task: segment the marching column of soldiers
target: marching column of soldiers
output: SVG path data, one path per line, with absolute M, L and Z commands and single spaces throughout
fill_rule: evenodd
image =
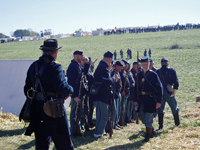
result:
M 81 130 L 90 131 L 90 129 L 95 127 L 94 138 L 104 138 L 108 133 L 110 138 L 112 137 L 113 129 L 120 130 L 129 123 L 138 123 L 139 118 L 146 127 L 146 134 L 143 142 L 148 142 L 150 138 L 154 137 L 156 133 L 153 126 L 153 120 L 157 111 L 158 117 L 159 130 L 163 128 L 163 124 L 165 103 L 168 102 L 173 114 L 176 127 L 180 124 L 177 104 L 175 96 L 179 86 L 178 79 L 175 69 L 169 67 L 169 63 L 167 58 L 161 58 L 161 69 L 157 69 L 153 67 L 153 60 L 145 56 L 141 58 L 137 57 L 137 61 L 133 62 L 132 70 L 130 61 L 120 60 L 114 62 L 113 55 L 110 51 L 105 52 L 93 75 L 94 63 L 91 59 L 83 55 L 83 50 L 78 50 L 74 51 L 72 60 L 66 72 L 67 82 L 64 78 L 64 72 L 60 64 L 56 61 L 58 50 L 62 47 L 58 45 L 57 40 L 53 39 L 49 39 L 43 42 L 45 44 L 39 48 L 43 51 L 43 56 L 39 58 L 39 70 L 42 64 L 47 64 L 48 73 L 45 72 L 41 79 L 43 86 L 48 98 L 51 99 L 55 98 L 59 95 L 64 97 L 71 96 L 70 129 L 68 125 L 67 115 L 64 109 L 64 116 L 57 118 L 51 118 L 44 113 L 42 107 L 44 104 L 44 98 L 36 92 L 36 99 L 35 100 L 39 107 L 33 109 L 31 121 L 28 128 L 27 127 L 26 135 L 31 135 L 32 131 L 39 135 L 45 133 L 43 140 L 36 135 L 36 143 L 37 147 L 49 147 L 50 137 L 51 136 L 57 148 L 62 145 L 66 148 L 69 144 L 73 150 L 73 145 L 69 136 L 83 136 Z M 34 85 L 35 63 L 33 63 L 27 74 L 26 84 L 24 89 L 26 94 L 29 88 Z M 96 122 L 94 123 L 92 118 L 94 109 L 96 106 Z M 63 143 L 65 138 L 69 143 Z M 39 114 L 40 120 L 33 116 L 38 116 Z M 60 136 L 64 138 L 62 141 L 60 137 Z

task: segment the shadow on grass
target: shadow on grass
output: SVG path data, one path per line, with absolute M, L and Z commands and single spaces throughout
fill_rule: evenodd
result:
M 18 149 L 22 150 L 23 149 L 28 149 L 35 146 L 35 140 L 31 141 L 30 142 L 25 144 L 18 147 Z
M 114 150 L 129 149 L 140 149 L 141 146 L 143 146 L 143 142 L 142 144 L 143 138 L 141 140 L 140 136 L 146 137 L 145 136 L 145 132 L 143 131 L 141 131 L 137 134 L 133 135 L 129 137 L 129 140 L 137 140 L 136 142 L 131 143 L 127 144 L 119 145 L 107 148 L 106 150 Z M 160 133 L 157 133 L 155 137 L 160 136 L 161 133 L 162 135 L 162 132 L 158 132 Z M 140 139 L 138 140 L 136 139 Z
M 72 141 L 74 146 L 74 148 L 76 148 L 82 145 L 87 145 L 85 144 L 92 143 L 92 142 L 97 140 L 99 139 L 95 139 L 94 136 L 94 132 L 95 128 L 94 128 L 89 131 L 85 131 L 83 136 L 79 137 L 81 136 L 77 137 L 75 137 L 71 136 Z
M 139 141 L 132 143 L 122 145 L 118 145 L 116 146 L 110 147 L 104 150 L 118 150 L 133 149 L 139 149 L 143 144 L 142 145 L 142 140 L 139 140 Z
M 22 134 L 26 131 L 26 128 L 21 128 L 23 129 L 9 130 L 0 130 L 0 137 L 7 136 L 21 135 Z

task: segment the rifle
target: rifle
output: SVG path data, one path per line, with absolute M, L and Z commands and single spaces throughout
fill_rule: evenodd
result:
M 79 105 L 78 103 L 76 107 L 75 118 L 75 125 L 74 132 L 74 136 L 76 136 L 80 135 L 79 130 L 78 122 L 79 122 L 78 118 L 79 112 L 79 108 L 80 110 Z M 83 83 L 84 76 L 84 73 L 82 73 L 81 81 L 80 82 L 79 93 L 78 97 L 80 100 L 81 96 L 81 92 Z
M 139 80 L 139 53 L 137 50 L 137 72 L 138 70 L 137 75 L 137 88 L 136 86 L 137 90 L 137 94 L 136 92 L 137 96 L 137 101 L 139 104 L 139 91 L 138 93 L 139 89 L 139 82 L 138 84 Z M 139 117 L 138 110 L 138 106 L 135 108 L 136 112 L 136 124 L 139 124 Z
M 116 81 L 114 84 L 113 94 L 112 103 L 111 115 L 109 123 L 109 137 L 112 138 L 113 130 L 112 126 L 113 124 L 113 119 L 114 107 L 114 103 L 116 88 Z M 115 75 L 115 74 L 114 73 L 114 75 Z
M 87 103 L 88 105 L 87 100 L 88 97 L 86 93 L 84 100 L 84 109 L 83 107 L 84 111 L 84 126 L 86 131 L 89 131 L 89 127 L 88 118 L 88 106 Z
M 126 115 L 126 122 L 129 123 L 130 123 L 130 121 L 128 115 L 128 107 L 130 99 L 130 95 L 127 100 Z
M 122 96 L 121 109 L 120 117 L 119 124 L 120 126 L 124 126 L 123 115 L 123 111 L 124 113 L 123 109 L 124 97 L 125 96 Z M 125 92 L 126 82 L 127 78 L 127 74 L 125 77 L 124 87 L 123 91 Z

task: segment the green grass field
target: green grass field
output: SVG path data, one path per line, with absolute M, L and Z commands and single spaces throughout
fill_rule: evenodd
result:
M 130 61 L 132 62 L 136 60 L 137 50 L 142 57 L 145 47 L 148 51 L 150 47 L 152 51 L 152 59 L 154 60 L 156 68 L 160 68 L 160 60 L 164 57 L 168 58 L 171 67 L 176 69 L 178 76 L 180 85 L 176 97 L 180 111 L 180 115 L 186 114 L 194 108 L 199 108 L 199 103 L 196 103 L 196 96 L 200 95 L 200 29 L 194 29 L 193 30 L 175 31 L 150 33 L 128 34 L 120 35 L 100 36 L 92 37 L 94 36 L 82 37 L 74 37 L 58 39 L 58 43 L 63 46 L 62 51 L 59 52 L 57 60 L 62 64 L 64 70 L 66 70 L 73 56 L 73 51 L 79 49 L 83 50 L 85 55 L 92 57 L 93 60 L 98 59 L 96 66 L 103 57 L 104 52 L 117 50 L 118 54 L 118 59 L 120 58 L 119 51 L 120 49 L 124 50 L 124 56 L 126 59 L 126 51 L 128 47 L 132 50 L 133 57 Z M 72 139 L 76 149 L 160 149 L 156 146 L 155 142 L 163 139 L 164 141 L 170 137 L 169 131 L 174 131 L 174 123 L 170 108 L 166 105 L 166 112 L 164 122 L 164 129 L 158 133 L 157 137 L 153 139 L 143 146 L 141 141 L 144 139 L 144 125 L 140 124 L 138 125 L 134 124 L 130 124 L 123 129 L 118 131 L 114 130 L 114 134 L 112 139 L 94 139 L 93 136 L 94 130 L 85 133 L 85 137 L 74 138 Z M 23 128 L 24 124 L 19 122 L 5 121 L 0 127 L 0 149 L 34 149 L 34 135 L 27 137 L 22 134 L 26 130 Z M 43 45 L 43 40 L 37 41 L 26 41 L 0 44 L 0 53 L 1 51 L 0 59 L 38 59 L 41 54 L 41 50 L 38 49 L 40 45 Z M 192 127 L 197 130 L 200 124 L 199 120 L 192 122 L 188 122 L 196 116 L 190 115 L 186 117 L 180 117 L 181 125 L 176 128 L 184 129 Z M 176 44 L 180 45 L 178 49 L 170 49 L 171 46 Z M 157 117 L 154 121 L 154 127 L 158 128 Z M 175 144 L 171 149 L 178 149 Z M 53 142 L 51 148 L 55 149 Z M 189 137 L 192 140 L 197 137 Z M 197 150 L 199 147 L 195 147 Z M 199 133 L 197 136 L 200 137 Z

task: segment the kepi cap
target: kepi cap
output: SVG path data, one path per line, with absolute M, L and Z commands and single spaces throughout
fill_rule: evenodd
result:
M 146 62 L 148 62 L 148 57 L 147 56 L 143 56 L 142 58 L 141 56 L 141 63 Z
M 161 62 L 168 62 L 168 59 L 167 58 L 163 58 L 162 57 Z
M 83 55 L 83 51 L 81 50 L 78 50 L 74 51 L 73 55 Z
M 104 57 L 111 58 L 113 57 L 113 54 L 109 51 L 108 51 L 104 53 Z
M 116 61 L 115 66 L 117 65 L 120 66 L 124 67 L 125 65 L 125 63 L 123 61 L 119 60 L 120 61 Z

